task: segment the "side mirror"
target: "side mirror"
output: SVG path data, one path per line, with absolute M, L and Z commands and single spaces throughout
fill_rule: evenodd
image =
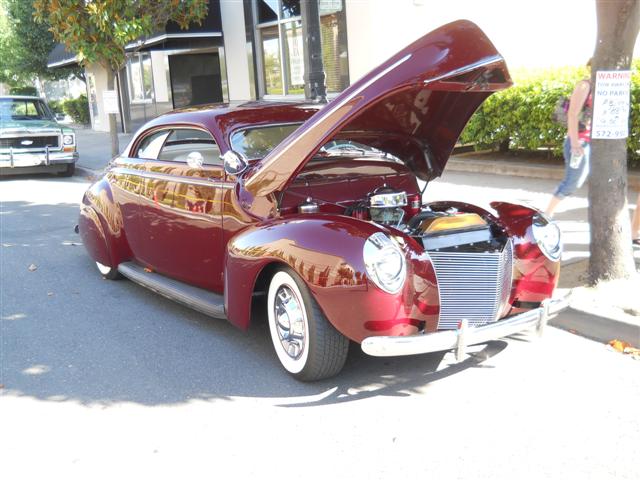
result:
M 232 150 L 228 150 L 225 154 L 220 157 L 224 163 L 224 169 L 227 174 L 232 175 L 237 175 L 243 172 L 247 167 L 247 162 L 237 153 Z
M 186 159 L 186 163 L 187 163 L 189 167 L 193 168 L 198 169 L 202 168 L 204 162 L 204 158 L 200 152 L 195 151 L 190 153 L 189 153 Z

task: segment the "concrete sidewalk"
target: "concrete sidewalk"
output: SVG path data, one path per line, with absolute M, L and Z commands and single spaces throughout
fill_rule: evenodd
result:
M 76 168 L 81 175 L 89 176 L 93 176 L 102 171 L 107 165 L 111 159 L 111 141 L 109 132 L 101 132 L 75 125 L 72 125 L 76 134 L 79 156 Z M 132 133 L 125 134 L 121 133 L 118 135 L 120 147 L 121 152 L 133 137 Z

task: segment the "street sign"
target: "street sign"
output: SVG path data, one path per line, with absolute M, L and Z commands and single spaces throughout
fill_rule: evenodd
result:
M 628 137 L 628 132 L 630 97 L 630 89 L 631 71 L 597 71 L 595 93 L 593 102 L 592 139 L 620 139 Z
M 119 109 L 117 91 L 113 90 L 106 90 L 102 92 L 103 102 L 104 109 L 106 114 L 119 114 Z

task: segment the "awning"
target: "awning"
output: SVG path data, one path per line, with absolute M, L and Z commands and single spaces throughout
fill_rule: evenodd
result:
M 74 65 L 78 63 L 77 55 L 67 50 L 64 44 L 58 43 L 54 48 L 49 54 L 47 58 L 47 68 L 59 68 Z

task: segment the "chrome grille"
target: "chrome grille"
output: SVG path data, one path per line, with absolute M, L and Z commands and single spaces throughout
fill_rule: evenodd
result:
M 55 148 L 59 147 L 59 137 L 56 135 L 50 135 L 46 136 L 28 136 L 16 137 L 0 138 L 0 148 L 5 149 L 11 148 L 16 149 L 43 149 L 47 146 Z
M 477 326 L 496 321 L 510 294 L 513 274 L 513 247 L 509 239 L 502 252 L 481 253 L 429 251 L 438 282 L 440 302 L 440 311 L 438 329 L 457 329 L 460 321 L 466 318 L 470 326 Z

